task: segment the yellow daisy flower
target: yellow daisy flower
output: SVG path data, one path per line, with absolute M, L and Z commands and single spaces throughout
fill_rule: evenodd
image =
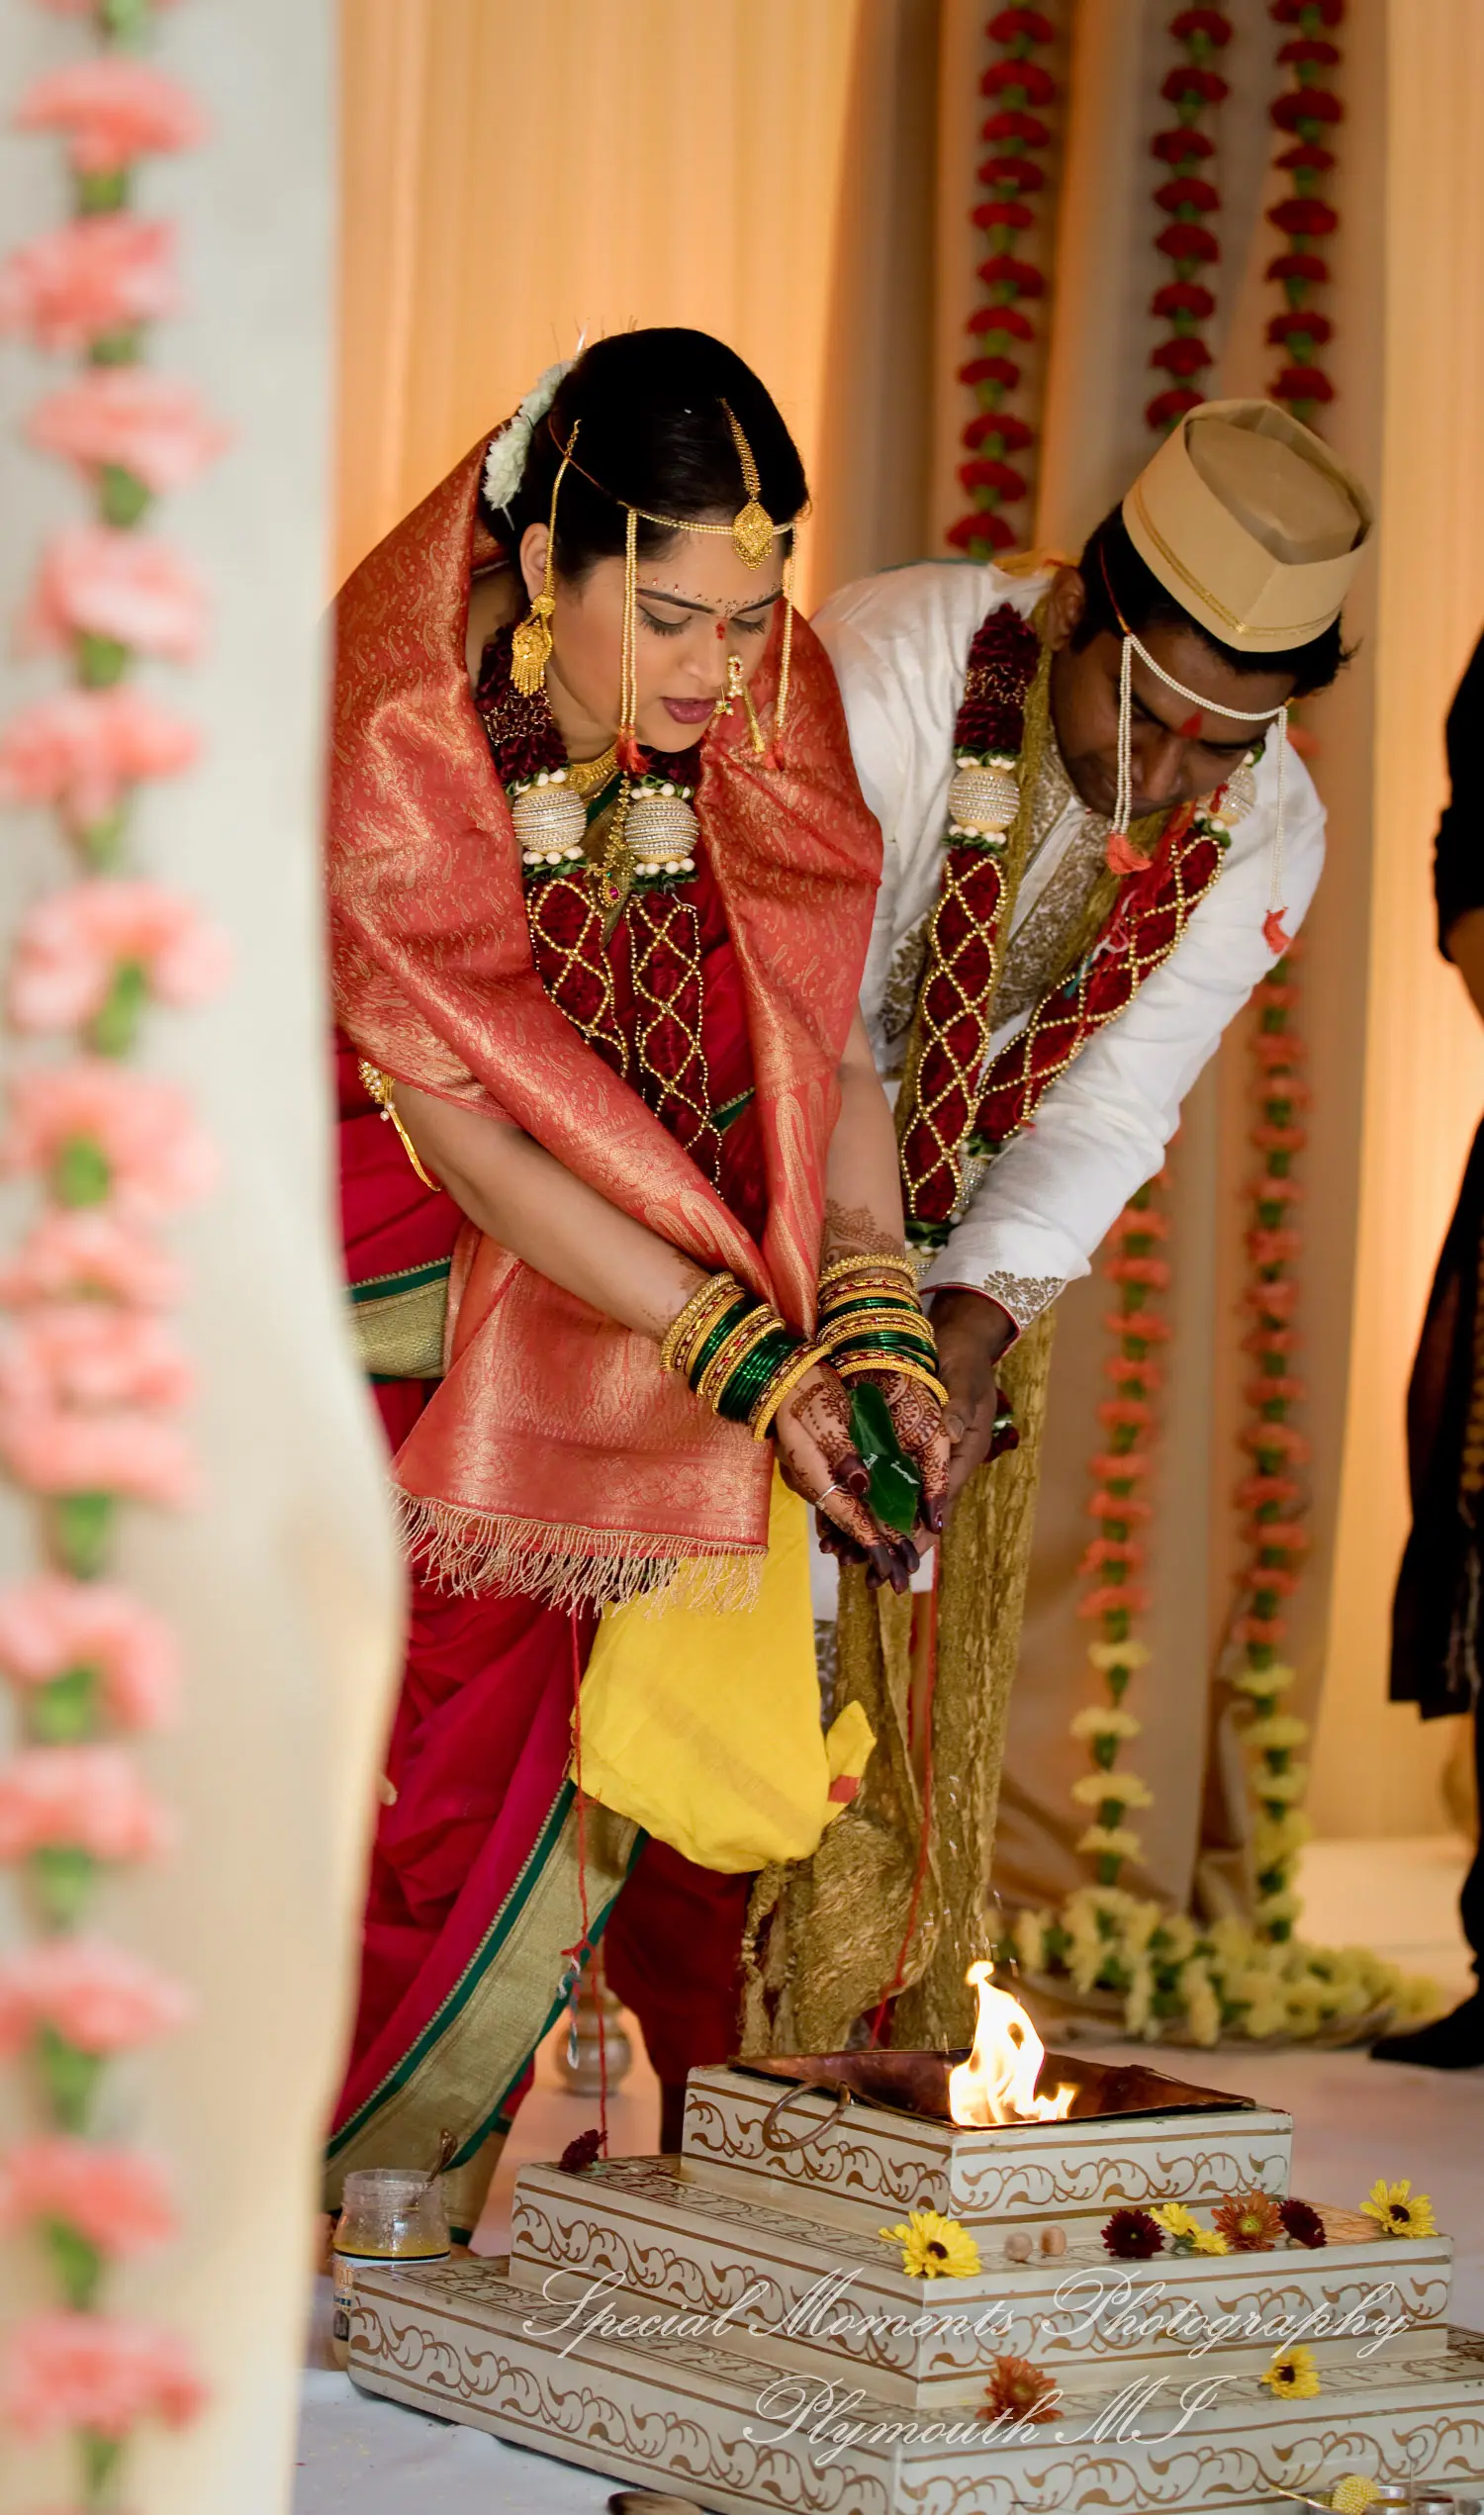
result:
M 1194 2253 L 1208 2255 L 1225 2255 L 1231 2250 L 1228 2238 L 1219 2229 L 1197 2227 L 1192 2240 Z
M 980 2274 L 981 2264 L 976 2241 L 956 2221 L 931 2210 L 910 2211 L 906 2222 L 878 2230 L 881 2240 L 901 2246 L 902 2271 L 908 2278 L 970 2278 Z
M 1362 2208 L 1362 2213 L 1375 2221 L 1382 2233 L 1412 2239 L 1432 2236 L 1438 2232 L 1438 2224 L 1430 2197 L 1423 2193 L 1414 2193 L 1409 2179 L 1391 2185 L 1378 2179 Z
M 1318 2395 L 1322 2389 L 1317 2364 L 1312 2349 L 1299 2345 L 1277 2352 L 1259 2380 L 1275 2397 L 1310 2398 Z
M 1193 2239 L 1200 2230 L 1198 2222 L 1191 2211 L 1183 2204 L 1173 2202 L 1154 2207 L 1151 2212 L 1157 2222 L 1172 2239 Z

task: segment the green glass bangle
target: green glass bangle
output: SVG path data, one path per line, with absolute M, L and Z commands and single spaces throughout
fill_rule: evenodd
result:
M 734 1302 L 708 1334 L 692 1361 L 687 1374 L 688 1382 L 693 1391 L 696 1389 L 707 1365 L 727 1339 L 742 1323 L 744 1318 L 761 1306 L 755 1296 L 744 1293 L 738 1301 Z
M 871 1335 L 837 1345 L 830 1350 L 828 1360 L 836 1367 L 849 1360 L 865 1360 L 872 1357 L 888 1357 L 893 1354 L 921 1361 L 937 1374 L 938 1357 L 935 1346 L 925 1341 L 885 1335 Z
M 749 1353 L 730 1377 L 717 1398 L 715 1411 L 726 1420 L 747 1424 L 777 1371 L 800 1350 L 802 1340 L 787 1328 L 780 1328 Z

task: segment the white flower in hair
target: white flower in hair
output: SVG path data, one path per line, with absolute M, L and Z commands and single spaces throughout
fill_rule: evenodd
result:
M 506 509 L 519 488 L 535 426 L 546 416 L 561 384 L 576 361 L 571 359 L 559 361 L 546 370 L 519 405 L 517 411 L 491 442 L 486 459 L 483 484 L 486 497 L 492 509 Z

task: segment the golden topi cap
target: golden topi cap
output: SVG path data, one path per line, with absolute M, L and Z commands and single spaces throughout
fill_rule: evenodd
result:
M 1374 519 L 1373 504 L 1361 483 L 1314 433 L 1273 403 L 1231 399 L 1199 406 L 1178 422 L 1123 499 L 1122 517 L 1139 556 L 1187 613 L 1214 638 L 1247 653 L 1276 652 L 1303 645 L 1322 634 L 1338 617 Z

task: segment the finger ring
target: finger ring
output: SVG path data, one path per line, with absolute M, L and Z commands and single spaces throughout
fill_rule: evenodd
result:
M 819 1510 L 832 1493 L 844 1493 L 844 1488 L 837 1482 L 831 1482 L 815 1498 L 814 1507 Z

